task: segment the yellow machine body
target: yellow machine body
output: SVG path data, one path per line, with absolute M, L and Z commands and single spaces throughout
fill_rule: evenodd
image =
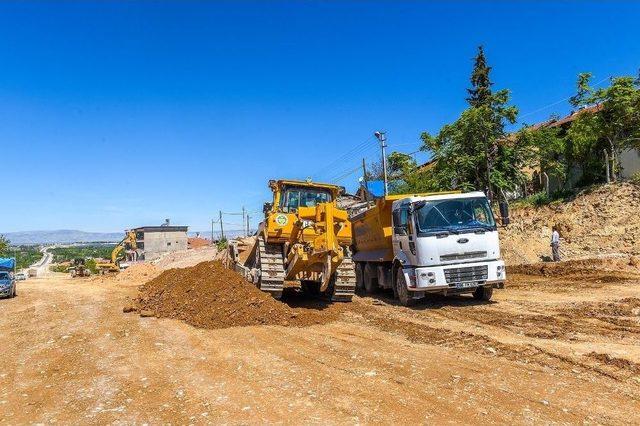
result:
M 338 186 L 308 181 L 285 180 L 269 181 L 273 196 L 273 202 L 265 208 L 265 220 L 261 225 L 260 231 L 266 243 L 282 245 L 285 264 L 285 280 L 317 280 L 322 276 L 322 291 L 326 286 L 329 278 L 342 262 L 346 255 L 345 251 L 352 242 L 352 232 L 347 211 L 338 208 L 336 200 L 343 189 Z
M 111 256 L 111 261 L 108 263 L 97 263 L 96 265 L 101 271 L 118 272 L 120 269 L 119 261 L 120 263 L 120 255 L 123 250 L 128 249 L 136 250 L 137 248 L 136 231 L 130 230 L 126 232 L 125 237 L 116 245 L 112 251 Z

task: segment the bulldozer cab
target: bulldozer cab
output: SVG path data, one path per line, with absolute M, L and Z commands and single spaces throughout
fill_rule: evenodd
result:
M 270 181 L 269 185 L 273 192 L 273 201 L 270 210 L 286 213 L 294 213 L 299 211 L 300 207 L 309 207 L 313 208 L 322 203 L 333 202 L 334 204 L 337 197 L 344 189 L 338 186 L 307 181 L 279 180 L 277 181 Z

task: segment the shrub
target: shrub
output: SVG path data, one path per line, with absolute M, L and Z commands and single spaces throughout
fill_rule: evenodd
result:
M 530 205 L 538 207 L 548 204 L 552 201 L 551 197 L 544 191 L 539 192 L 529 196 L 523 200 L 524 204 Z
M 216 242 L 216 246 L 219 251 L 222 251 L 227 249 L 228 247 L 228 241 L 226 238 L 222 238 Z

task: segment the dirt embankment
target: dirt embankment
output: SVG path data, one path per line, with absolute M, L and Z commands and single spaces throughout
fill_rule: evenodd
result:
M 197 327 L 213 329 L 239 326 L 262 325 L 280 325 L 303 326 L 330 322 L 338 318 L 341 310 L 340 305 L 332 305 L 325 310 L 303 307 L 292 307 L 271 297 L 246 281 L 235 272 L 224 267 L 220 260 L 201 263 L 193 267 L 167 270 L 141 287 L 139 296 L 136 300 L 136 308 L 141 314 L 179 319 Z
M 508 264 L 513 265 L 537 262 L 550 255 L 549 243 L 552 225 L 558 225 L 562 240 L 561 248 L 564 259 L 579 259 L 600 257 L 616 254 L 628 256 L 640 254 L 640 187 L 630 183 L 617 183 L 584 190 L 568 203 L 554 203 L 539 208 L 531 207 L 513 208 L 511 214 L 511 224 L 500 231 L 501 244 L 504 257 Z

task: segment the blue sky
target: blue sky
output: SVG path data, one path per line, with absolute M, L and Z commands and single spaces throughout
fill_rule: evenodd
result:
M 374 161 L 379 152 L 371 134 L 378 129 L 386 129 L 391 150 L 416 151 L 421 130 L 436 132 L 444 124 L 454 120 L 465 107 L 465 93 L 477 44 L 484 44 L 496 88 L 509 88 L 525 122 L 532 123 L 569 110 L 566 102 L 556 103 L 573 94 L 577 72 L 592 71 L 597 82 L 610 75 L 637 74 L 640 63 L 640 3 L 588 2 L 278 2 L 73 2 L 0 2 L 0 133 L 6 198 L 0 211 L 0 232 L 61 228 L 94 231 L 119 231 L 132 226 L 158 224 L 165 218 L 204 231 L 218 211 L 238 211 L 243 205 L 256 212 L 269 197 L 268 179 L 279 177 L 330 180 L 356 168 L 363 157 Z M 357 172 L 340 181 L 352 190 L 358 177 Z

